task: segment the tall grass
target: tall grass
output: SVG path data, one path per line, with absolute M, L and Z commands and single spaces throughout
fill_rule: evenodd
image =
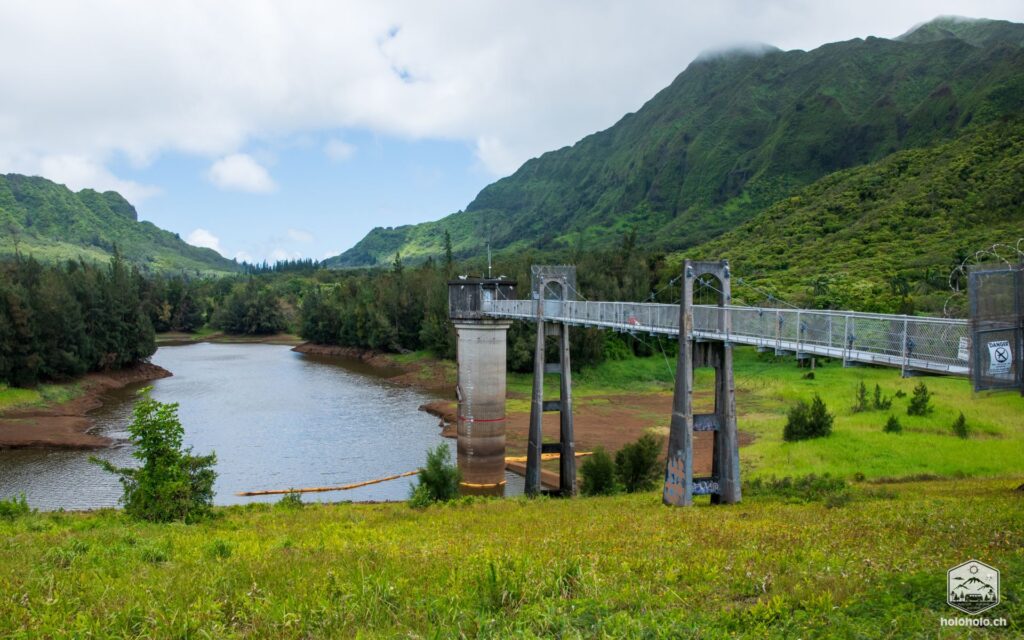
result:
M 33 514 L 0 524 L 0 637 L 472 637 L 878 637 L 935 637 L 939 616 L 954 613 L 943 604 L 947 568 L 976 556 L 1002 570 L 1004 601 L 997 612 L 1017 626 L 992 637 L 1019 636 L 1024 618 L 1024 504 L 1014 490 L 1024 475 L 1013 481 L 964 480 L 847 487 L 838 480 L 765 481 L 739 505 L 682 509 L 662 507 L 659 492 L 567 500 L 474 500 L 414 511 L 399 504 L 311 504 L 297 510 L 263 504 L 217 509 L 214 519 L 195 525 L 139 523 L 117 512 Z

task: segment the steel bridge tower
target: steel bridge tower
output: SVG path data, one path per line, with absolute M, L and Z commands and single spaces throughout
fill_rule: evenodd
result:
M 711 494 L 712 504 L 740 502 L 741 497 L 738 436 L 733 365 L 733 347 L 727 337 L 731 331 L 729 313 L 718 314 L 716 335 L 727 336 L 721 340 L 693 338 L 693 300 L 695 283 L 702 277 L 711 276 L 717 279 L 718 306 L 725 307 L 731 303 L 729 265 L 727 260 L 708 262 L 686 260 L 684 264 L 679 326 L 679 351 L 662 502 L 670 506 L 691 506 L 694 495 Z M 695 415 L 693 407 L 694 368 L 713 367 L 715 371 L 714 413 Z M 714 431 L 712 470 L 711 477 L 699 478 L 693 476 L 693 431 Z

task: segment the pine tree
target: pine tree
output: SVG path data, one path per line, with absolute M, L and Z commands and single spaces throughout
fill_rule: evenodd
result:
M 917 416 L 925 416 L 932 412 L 933 408 L 930 403 L 931 394 L 924 382 L 920 382 L 915 388 L 907 410 L 908 415 Z

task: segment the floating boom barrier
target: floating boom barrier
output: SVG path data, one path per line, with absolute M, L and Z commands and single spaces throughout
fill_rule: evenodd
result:
M 420 469 L 415 470 L 371 480 L 355 483 L 337 486 L 264 490 L 236 492 L 236 496 L 284 495 L 295 493 L 312 493 L 350 490 L 419 474 Z M 541 456 L 542 461 L 559 459 L 560 453 L 546 453 Z M 516 457 L 507 457 L 505 462 L 524 462 L 528 459 L 525 455 Z M 592 452 L 577 452 L 575 457 L 592 456 Z M 470 485 L 466 483 L 461 483 L 466 486 L 482 487 L 499 485 Z
M 264 490 L 256 491 L 238 492 L 234 495 L 241 496 L 278 495 L 296 493 L 311 493 L 349 490 L 411 476 L 418 474 L 419 469 L 399 474 L 357 483 L 338 486 L 334 486 L 303 488 L 295 488 L 280 490 Z

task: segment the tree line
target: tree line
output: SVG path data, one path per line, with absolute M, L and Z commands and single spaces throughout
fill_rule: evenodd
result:
M 447 282 L 459 275 L 484 275 L 487 267 L 482 260 L 455 262 L 449 251 L 444 258 L 409 266 L 397 254 L 390 268 L 373 270 L 331 270 L 307 261 L 294 261 L 279 269 L 256 268 L 245 274 L 220 277 L 144 275 L 117 256 L 108 265 L 98 266 L 80 260 L 51 266 L 23 257 L 0 264 L 4 276 L 0 289 L 0 381 L 26 387 L 42 380 L 65 380 L 90 371 L 122 367 L 146 358 L 155 351 L 154 332 L 194 332 L 206 329 L 233 334 L 271 334 L 288 330 L 311 342 L 393 352 L 426 350 L 441 358 L 455 358 L 455 333 L 448 318 Z M 659 257 L 644 256 L 635 246 L 635 235 L 626 235 L 620 248 L 579 257 L 580 290 L 601 299 L 642 300 L 649 296 L 665 266 Z M 577 330 L 572 333 L 573 364 L 576 368 L 611 358 L 652 354 L 652 346 L 642 340 L 594 330 Z M 523 323 L 514 323 L 509 332 L 508 365 L 513 371 L 531 370 L 536 332 Z M 529 297 L 530 265 L 545 261 L 545 256 L 527 253 L 500 261 L 501 274 L 519 282 L 519 296 Z M 662 288 L 663 296 L 678 295 L 678 289 Z
M 107 266 L 96 266 L 83 262 L 70 262 L 57 266 L 44 265 L 31 258 L 21 258 L 0 264 L 0 381 L 16 386 L 31 386 L 42 380 L 62 380 L 100 369 L 116 369 L 150 356 L 155 350 L 154 329 L 143 303 L 143 293 L 147 285 L 137 269 L 128 266 L 118 255 Z
M 153 333 L 210 330 L 234 334 L 271 334 L 288 330 L 311 342 L 393 352 L 426 350 L 441 358 L 455 358 L 455 335 L 447 314 L 447 282 L 460 275 L 481 276 L 488 272 L 483 257 L 456 262 L 449 249 L 442 258 L 409 265 L 397 254 L 388 269 L 333 270 L 313 261 L 292 261 L 274 266 L 252 266 L 248 273 L 220 277 L 144 275 L 117 256 L 105 267 L 78 261 L 48 267 L 30 258 L 18 258 L 0 265 L 0 381 L 22 386 L 42 380 L 66 379 L 92 370 L 121 367 L 151 355 L 155 349 Z M 517 296 L 529 298 L 531 264 L 565 262 L 577 265 L 578 298 L 673 303 L 679 300 L 678 265 L 637 246 L 636 232 L 624 234 L 619 247 L 558 257 L 532 250 L 500 257 L 493 273 L 518 281 Z M 663 349 L 671 357 L 676 344 L 591 329 L 575 329 L 570 336 L 574 368 L 625 357 L 651 355 Z M 513 323 L 508 335 L 507 364 L 512 371 L 531 371 L 536 331 L 528 323 Z M 749 304 L 773 304 L 763 298 L 765 290 L 736 281 L 733 290 L 734 300 Z M 808 295 L 821 284 L 809 282 Z

